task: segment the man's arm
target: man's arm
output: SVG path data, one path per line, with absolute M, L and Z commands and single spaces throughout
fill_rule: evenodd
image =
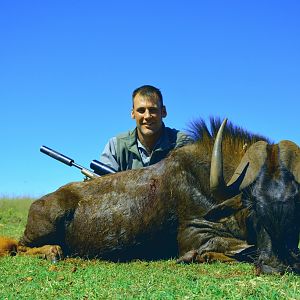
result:
M 104 149 L 100 157 L 100 162 L 110 167 L 116 171 L 116 172 L 120 171 L 120 167 L 117 161 L 117 155 L 116 157 L 117 150 L 116 152 L 117 145 L 117 141 L 116 137 L 110 138 Z

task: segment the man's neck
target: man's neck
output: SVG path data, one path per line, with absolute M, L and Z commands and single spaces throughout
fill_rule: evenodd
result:
M 161 131 L 154 135 L 148 136 L 146 136 L 142 135 L 138 130 L 138 138 L 141 143 L 145 148 L 149 154 L 151 154 L 154 148 L 161 136 L 162 132 L 162 129 Z

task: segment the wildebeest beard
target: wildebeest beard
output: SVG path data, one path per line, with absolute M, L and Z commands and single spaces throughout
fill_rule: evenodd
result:
M 298 271 L 299 204 L 300 158 L 299 147 L 292 142 L 284 141 L 275 146 L 259 135 L 253 135 L 231 124 L 222 123 L 216 119 L 212 119 L 210 131 L 203 120 L 194 126 L 194 135 L 201 138 L 194 143 L 175 150 L 164 160 L 152 166 L 143 169 L 121 172 L 85 182 L 71 183 L 36 201 L 31 206 L 25 231 L 19 245 L 34 247 L 50 244 L 55 244 L 61 246 L 65 255 L 97 258 L 118 261 L 136 259 L 156 259 L 180 256 L 177 262 L 245 261 L 254 260 L 259 272 L 271 273 L 289 270 Z

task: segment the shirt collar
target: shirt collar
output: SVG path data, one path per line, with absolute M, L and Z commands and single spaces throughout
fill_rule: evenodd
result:
M 162 134 L 161 136 L 154 147 L 152 152 L 156 150 L 161 151 L 167 149 L 168 149 L 174 145 L 171 145 L 168 137 L 164 123 L 162 123 Z M 130 138 L 128 142 L 128 149 L 133 152 L 136 152 L 133 150 L 139 150 L 136 148 L 141 148 L 145 150 L 146 151 L 145 147 L 142 144 L 137 137 L 137 128 L 135 128 L 130 134 Z

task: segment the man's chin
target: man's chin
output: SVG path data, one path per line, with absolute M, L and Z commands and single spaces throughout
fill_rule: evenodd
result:
M 139 127 L 138 128 L 138 132 L 139 130 L 140 134 L 146 137 L 155 136 L 160 135 L 161 129 L 156 126 L 149 126 L 143 125 Z
M 147 136 L 151 136 L 155 134 L 155 132 L 150 130 L 144 130 L 143 132 L 142 130 L 142 135 Z
M 157 134 L 158 131 L 156 130 L 151 129 L 147 128 L 143 128 L 141 131 L 142 135 L 147 136 L 151 136 Z

